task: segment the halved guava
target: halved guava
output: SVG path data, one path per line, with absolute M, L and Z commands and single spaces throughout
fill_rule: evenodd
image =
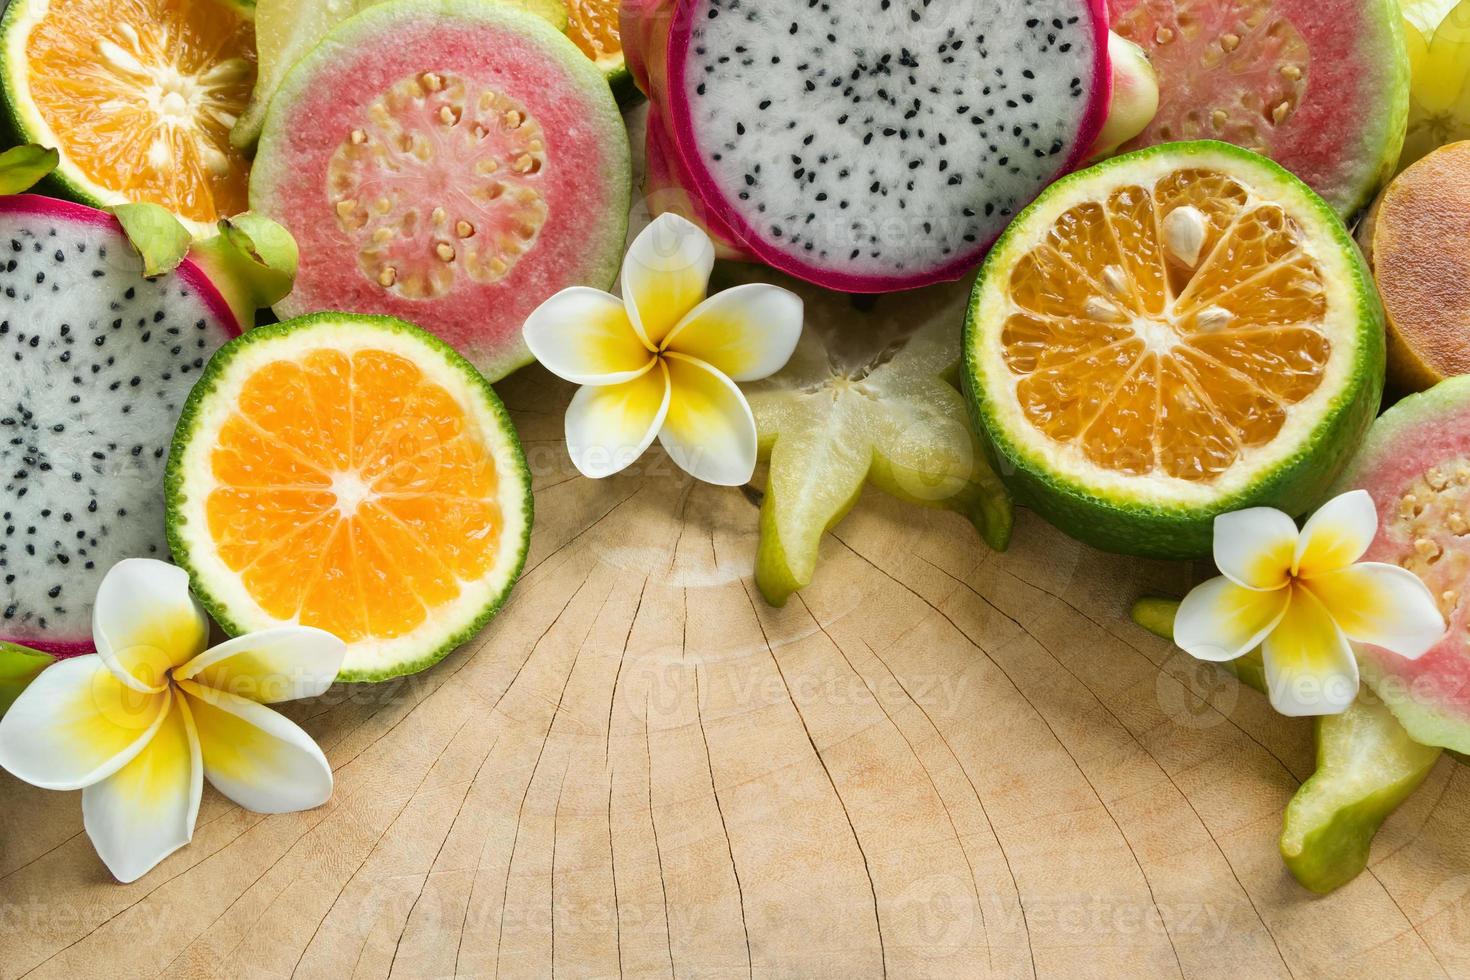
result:
M 251 174 L 251 207 L 289 227 L 300 247 L 300 266 L 295 290 L 274 308 L 284 318 L 324 310 L 392 315 L 430 329 L 463 353 L 493 381 L 532 360 L 520 336 L 524 318 L 545 298 L 570 285 L 609 287 L 620 264 L 631 191 L 628 141 L 621 116 L 601 72 L 571 41 L 540 18 L 508 5 L 460 0 L 401 0 L 368 8 L 338 25 L 289 72 L 272 101 Z
M 1398 3 L 1388 0 L 1107 0 L 1112 30 L 1146 49 L 1159 76 L 1160 104 L 1152 123 L 1123 150 L 1178 140 L 1220 139 L 1264 154 L 1301 178 L 1345 218 L 1359 211 L 1394 170 L 1403 144 L 1409 103 L 1409 69 Z
M 1379 529 L 1363 560 L 1395 563 L 1413 572 L 1424 581 L 1439 604 L 1449 627 L 1439 644 L 1415 661 L 1365 644 L 1357 647 L 1363 677 L 1417 742 L 1470 753 L 1470 421 L 1470 375 L 1445 380 L 1428 391 L 1402 400 L 1375 422 L 1362 449 L 1341 481 L 1340 489 L 1365 488 L 1373 497 L 1379 512 Z

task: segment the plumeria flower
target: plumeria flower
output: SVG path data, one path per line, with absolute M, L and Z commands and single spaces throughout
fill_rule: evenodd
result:
M 1180 606 L 1174 628 L 1175 643 L 1200 660 L 1228 662 L 1261 645 L 1271 704 L 1282 714 L 1295 716 L 1334 714 L 1344 711 L 1355 699 L 1360 676 L 1350 640 L 1373 645 L 1413 660 L 1423 654 L 1441 637 L 1447 627 L 1428 589 L 1416 575 L 1396 565 L 1359 561 L 1375 537 L 1379 518 L 1372 497 L 1361 489 L 1334 498 L 1314 514 L 1299 532 L 1290 516 L 1272 508 L 1251 508 L 1215 518 L 1213 556 L 1222 575 L 1191 590 Z
M 120 882 L 134 881 L 192 838 L 204 780 L 245 808 L 264 814 L 316 808 L 331 796 L 333 772 L 319 748 L 303 730 L 265 705 L 320 694 L 335 680 L 347 647 L 330 633 L 306 627 L 283 627 L 238 637 L 206 651 L 209 624 L 190 594 L 187 573 L 161 561 L 137 559 L 120 562 L 107 573 L 97 594 L 93 618 L 95 654 L 59 661 L 40 673 L 0 720 L 0 766 L 38 788 L 81 791 L 85 829 L 106 866 Z
M 575 287 L 561 291 L 537 308 L 524 324 L 524 337 L 532 353 L 553 374 L 583 386 L 572 399 L 566 415 L 566 441 L 573 462 L 584 475 L 597 479 L 619 472 L 639 458 L 656 436 L 675 463 L 699 480 L 720 485 L 740 485 L 750 480 L 756 463 L 757 437 L 754 416 L 736 383 L 763 379 L 780 369 L 790 358 L 802 330 L 803 303 L 793 292 L 768 284 L 746 284 L 706 297 L 715 251 L 706 232 L 675 214 L 663 214 L 638 235 L 629 249 L 622 271 L 622 299 L 592 288 Z

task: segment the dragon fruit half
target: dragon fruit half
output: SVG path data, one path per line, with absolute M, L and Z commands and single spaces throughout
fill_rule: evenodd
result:
M 653 212 L 673 211 L 704 224 L 727 257 L 759 260 L 818 285 L 849 292 L 885 292 L 959 278 L 976 264 L 1010 219 L 1049 183 L 1084 160 L 1106 118 L 1112 86 L 1103 0 L 623 0 L 622 36 L 630 67 L 649 100 L 647 197 Z

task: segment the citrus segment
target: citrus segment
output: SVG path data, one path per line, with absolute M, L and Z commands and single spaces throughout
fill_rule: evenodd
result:
M 1058 216 L 1041 244 L 1020 260 L 1011 276 L 1010 295 L 1026 313 L 1013 315 L 1008 326 L 1032 313 L 1043 330 L 1054 324 L 1085 352 L 1037 372 L 1025 370 L 1025 356 L 1036 344 L 1022 336 L 1018 353 L 1005 352 L 1027 418 L 1052 440 L 1078 443 L 1088 459 L 1100 467 L 1142 475 L 1158 469 L 1176 478 L 1202 482 L 1220 475 L 1238 459 L 1244 447 L 1267 443 L 1286 421 L 1283 407 L 1307 397 L 1321 382 L 1330 343 L 1320 330 L 1322 278 L 1311 262 L 1287 267 L 1305 233 L 1274 203 L 1250 202 L 1242 186 L 1222 173 L 1194 169 L 1169 173 L 1152 188 L 1131 188 L 1125 202 L 1086 203 Z M 1140 221 L 1132 202 L 1150 196 L 1155 221 Z M 1249 369 L 1277 365 L 1293 368 L 1283 376 Z M 1115 219 L 1124 227 L 1120 237 L 1109 229 Z M 1270 328 L 1241 332 L 1245 324 Z
M 619 0 L 566 0 L 568 19 L 567 34 L 587 56 L 607 72 L 622 71 L 624 63 L 619 27 Z
M 183 547 L 179 558 L 190 563 L 223 622 L 252 628 L 294 621 L 329 630 L 350 644 L 346 676 L 385 676 L 436 660 L 502 597 L 515 575 L 528 531 L 528 487 L 518 445 L 488 387 L 465 363 L 415 329 L 397 321 L 325 313 L 256 332 L 227 354 L 195 393 L 171 467 L 180 482 L 171 485 L 173 528 Z
M 1381 383 L 1381 341 L 1374 332 L 1379 314 L 1344 229 L 1311 192 L 1260 157 L 1215 143 L 1177 144 L 1120 158 L 1059 183 L 1017 221 L 986 265 L 973 302 L 967 343 L 982 420 L 1003 452 L 1015 452 L 1025 482 L 1029 463 L 1044 495 L 1067 483 L 1067 510 L 1088 498 L 1106 510 L 1218 508 L 1223 500 L 1259 493 L 1267 474 L 1300 463 L 1304 438 L 1348 413 L 1358 431 L 1371 415 Z M 1196 544 L 1140 541 L 1124 532 L 1115 546 L 1173 551 Z M 1127 524 L 1126 514 L 1080 533 L 1090 540 L 1114 540 L 1106 523 Z M 1302 511 L 1312 500 L 1290 500 L 1287 510 Z
M 217 0 L 22 0 L 12 4 L 4 27 L 7 100 L 26 138 L 59 148 L 62 159 L 57 175 L 95 204 L 145 201 L 160 204 L 199 227 L 246 210 L 248 162 L 229 142 L 229 131 L 247 102 L 255 77 L 254 32 L 250 22 Z

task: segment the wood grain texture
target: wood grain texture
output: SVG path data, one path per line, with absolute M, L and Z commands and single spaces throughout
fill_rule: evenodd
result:
M 1190 661 L 1127 622 L 1126 608 L 1140 591 L 1181 588 L 1188 569 L 1097 554 L 1022 512 L 1011 553 L 990 554 L 961 519 L 869 496 L 826 542 L 817 582 L 780 611 L 765 606 L 750 581 L 756 509 L 744 492 L 694 484 L 655 454 L 631 473 L 596 484 L 573 474 L 558 435 L 567 387 L 534 370 L 504 385 L 535 469 L 539 519 L 527 573 L 505 611 L 482 637 L 427 673 L 395 684 L 342 688 L 290 712 L 322 743 L 339 781 L 332 803 L 308 814 L 249 815 L 208 790 L 194 842 L 133 886 L 112 884 L 82 832 L 78 794 L 47 793 L 0 776 L 0 976 L 771 976 L 1266 976 L 1460 974 L 1470 971 L 1470 779 L 1448 758 L 1380 835 L 1368 873 L 1329 898 L 1310 897 L 1284 872 L 1274 848 L 1285 803 L 1312 766 L 1309 725 L 1275 717 L 1259 695 Z
M 569 387 L 532 368 L 502 384 L 535 472 L 537 523 L 527 571 L 506 609 L 482 636 L 425 674 L 380 686 L 345 687 L 287 709 L 323 746 L 338 779 L 332 802 L 312 812 L 268 817 L 244 812 L 207 788 L 194 841 L 132 886 L 112 883 L 82 831 L 79 795 L 37 791 L 0 772 L 0 977 L 773 977 L 1368 977 L 1470 975 L 1470 777 L 1447 756 L 1378 837 L 1368 872 L 1329 898 L 1311 897 L 1284 870 L 1275 849 L 1285 803 L 1313 767 L 1309 724 L 1274 716 L 1263 698 L 1130 624 L 1126 610 L 1141 592 L 1181 592 L 1191 570 L 1098 554 L 1022 511 L 1009 554 L 991 554 L 962 519 L 869 494 L 825 542 L 816 582 L 779 611 L 765 606 L 751 582 L 757 509 L 745 492 L 693 484 L 655 450 L 628 473 L 594 484 L 572 471 L 560 434 Z

